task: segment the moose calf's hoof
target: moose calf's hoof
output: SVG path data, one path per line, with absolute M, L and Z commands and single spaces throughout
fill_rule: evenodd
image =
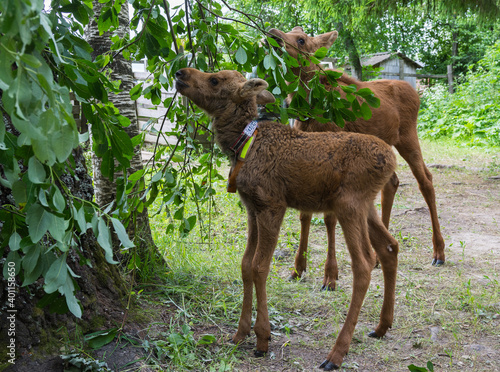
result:
M 264 357 L 266 354 L 266 352 L 264 351 L 255 350 L 254 352 L 254 356 L 260 358 L 260 357 Z
M 436 259 L 433 259 L 432 264 L 432 266 L 434 266 L 438 267 L 444 265 L 445 261 Z
M 321 290 L 322 291 L 335 291 L 335 287 L 334 286 L 332 287 L 328 285 L 322 285 Z
M 318 367 L 326 371 L 330 371 L 334 370 L 339 369 L 339 366 L 338 366 L 334 363 L 330 361 L 326 360 Z
M 367 335 L 372 338 L 381 339 L 383 336 L 376 335 L 378 334 L 374 331 L 371 332 Z

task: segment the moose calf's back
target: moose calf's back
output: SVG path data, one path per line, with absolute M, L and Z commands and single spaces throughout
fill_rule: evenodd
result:
M 258 199 L 263 203 L 284 203 L 288 206 L 303 211 L 311 211 L 318 212 L 335 210 L 343 199 L 348 198 L 351 203 L 360 200 L 372 200 L 391 176 L 396 167 L 396 159 L 391 147 L 376 137 L 362 134 L 341 132 L 306 133 L 272 122 L 261 122 L 256 143 L 242 170 L 237 179 L 237 183 L 240 194 L 246 194 L 253 199 Z

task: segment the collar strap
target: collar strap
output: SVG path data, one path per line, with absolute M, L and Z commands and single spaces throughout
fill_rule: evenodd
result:
M 231 168 L 228 181 L 227 187 L 227 191 L 232 193 L 236 192 L 236 178 L 245 160 L 249 150 L 253 143 L 258 131 L 258 122 L 254 120 L 248 124 L 240 136 L 236 141 L 230 148 L 235 153 L 236 157 L 236 164 Z
M 230 148 L 236 155 L 240 154 L 240 153 L 244 147 L 249 141 L 252 137 L 257 129 L 258 125 L 258 121 L 254 120 L 247 124 L 245 128 L 241 134 L 235 142 L 230 147 Z

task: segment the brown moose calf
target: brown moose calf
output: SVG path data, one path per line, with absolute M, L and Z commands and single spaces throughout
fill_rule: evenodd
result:
M 188 67 L 176 72 L 176 89 L 212 116 L 216 141 L 222 150 L 229 155 L 232 166 L 230 184 L 234 183 L 246 208 L 248 217 L 248 242 L 242 261 L 243 297 L 242 311 L 237 332 L 232 339 L 237 344 L 250 333 L 251 323 L 253 284 L 256 288 L 257 304 L 257 316 L 254 328 L 257 338 L 256 356 L 261 356 L 268 351 L 270 328 L 267 306 L 266 281 L 282 222 L 287 206 L 301 211 L 335 213 L 343 230 L 352 261 L 353 279 L 352 299 L 344 325 L 335 344 L 320 368 L 331 370 L 339 368 L 348 350 L 364 298 L 368 288 L 375 261 L 372 245 L 378 256 L 384 273 L 384 298 L 379 324 L 370 335 L 381 338 L 392 325 L 396 282 L 398 243 L 389 233 L 378 216 L 374 206 L 374 199 L 393 174 L 396 167 L 396 158 L 390 146 L 374 136 L 343 132 L 309 133 L 299 131 L 275 122 L 253 120 L 257 114 L 257 105 L 273 102 L 274 98 L 266 89 L 268 84 L 262 79 L 246 80 L 238 71 L 223 71 L 216 73 L 205 73 Z
M 401 156 L 406 160 L 416 179 L 429 210 L 432 227 L 433 256 L 432 265 L 440 266 L 445 263 L 444 241 L 441 233 L 436 204 L 435 190 L 432 181 L 432 175 L 425 165 L 418 138 L 417 121 L 420 104 L 419 96 L 413 87 L 405 81 L 393 80 L 378 80 L 363 82 L 343 74 L 337 81 L 340 86 L 332 86 L 323 75 L 322 80 L 327 90 L 335 90 L 344 96 L 341 86 L 355 85 L 358 89 L 369 88 L 380 101 L 380 107 L 372 110 L 373 116 L 368 120 L 359 118 L 355 121 L 346 123 L 343 129 L 332 123 L 321 123 L 312 118 L 305 121 L 295 120 L 295 127 L 307 132 L 340 131 L 354 132 L 374 135 L 395 147 Z M 275 29 L 269 30 L 270 36 L 292 56 L 297 59 L 300 53 L 306 58 L 322 47 L 330 48 L 337 38 L 337 30 L 315 36 L 308 36 L 301 27 L 295 27 L 288 33 Z M 336 215 L 331 213 L 326 213 L 324 218 L 328 237 L 328 250 L 322 289 L 335 289 L 335 281 L 338 277 L 338 268 L 335 256 L 335 235 Z M 301 233 L 299 248 L 296 253 L 295 266 L 290 278 L 299 278 L 306 269 L 307 262 L 306 256 L 309 230 L 312 214 L 302 210 L 300 215 Z M 388 228 L 394 199 L 400 182 L 395 172 L 382 190 L 381 201 L 382 222 Z M 291 71 L 305 83 L 311 80 L 320 67 L 314 63 L 291 66 Z M 309 91 L 306 83 L 304 89 Z

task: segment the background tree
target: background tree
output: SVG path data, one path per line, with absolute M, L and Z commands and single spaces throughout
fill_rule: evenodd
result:
M 106 4 L 93 0 L 93 6 L 94 16 L 90 18 L 90 22 L 86 28 L 85 36 L 93 50 L 91 54 L 93 59 L 107 57 L 110 61 L 106 68 L 109 72 L 110 80 L 119 84 L 119 91 L 107 95 L 109 100 L 125 120 L 121 124 L 132 142 L 135 140 L 133 154 L 130 160 L 130 166 L 124 169 L 115 161 L 115 172 L 103 174 L 102 167 L 109 167 L 109 158 L 98 156 L 99 151 L 97 147 L 92 157 L 93 167 L 93 176 L 96 193 L 96 203 L 103 209 L 113 207 L 115 203 L 120 202 L 129 205 L 119 205 L 123 209 L 131 208 L 135 210 L 134 200 L 126 199 L 117 200 L 117 182 L 121 182 L 123 190 L 124 178 L 131 174 L 143 173 L 141 146 L 137 142 L 139 134 L 136 105 L 129 95 L 135 84 L 131 60 L 124 58 L 123 53 L 117 53 L 111 49 L 114 39 L 129 40 L 129 10 L 127 1 L 118 1 L 111 4 Z M 129 261 L 132 266 L 136 266 L 140 261 L 142 268 L 149 256 L 156 256 L 158 253 L 152 237 L 147 208 L 143 207 L 135 213 L 131 213 L 129 219 L 125 221 L 126 226 L 129 237 L 133 238 L 136 248 Z M 138 180 L 134 191 L 128 195 L 139 194 L 144 188 L 144 178 Z M 110 30 L 104 32 L 103 26 L 106 22 L 110 23 Z M 119 252 L 119 242 L 115 241 L 115 251 Z
M 283 2 L 274 0 L 262 2 L 233 0 L 231 4 L 247 13 L 258 14 L 261 22 L 280 29 L 288 30 L 298 25 L 303 26 L 306 32 L 314 35 L 335 29 L 339 31 L 339 38 L 329 51 L 329 55 L 338 59 L 341 66 L 346 59 L 360 77 L 361 67 L 359 56 L 373 53 L 398 51 L 426 65 L 423 72 L 435 74 L 446 74 L 448 64 L 453 64 L 455 74 L 460 75 L 467 71 L 467 67 L 481 59 L 487 46 L 492 44 L 499 36 L 497 18 L 490 16 L 498 10 L 498 2 L 490 1 L 482 3 L 479 7 L 473 2 L 442 2 L 422 1 L 410 4 L 404 1 L 366 2 L 355 0 L 324 1 L 320 0 L 301 0 L 288 7 L 283 7 Z

